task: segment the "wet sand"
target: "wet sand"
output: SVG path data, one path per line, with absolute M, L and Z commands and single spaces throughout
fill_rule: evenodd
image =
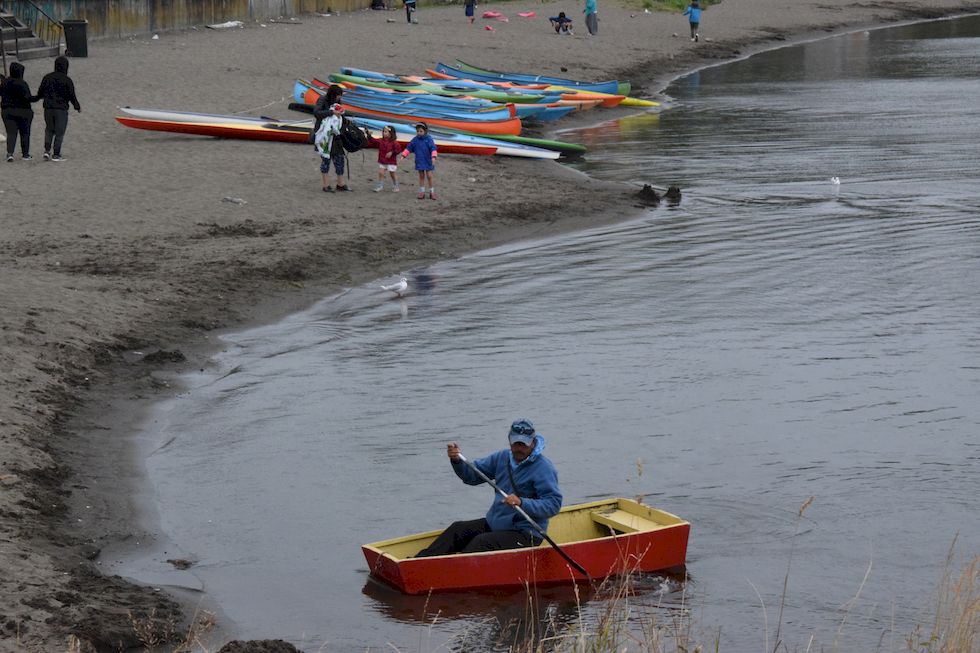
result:
M 446 155 L 437 162 L 438 201 L 416 200 L 411 162 L 401 165 L 402 193 L 370 193 L 377 170 L 373 151 L 350 156 L 352 194 L 323 194 L 315 154 L 307 146 L 212 139 L 130 130 L 114 122 L 115 108 L 125 105 L 229 114 L 287 116 L 293 78 L 323 76 L 343 65 L 398 72 L 419 72 L 438 61 L 467 60 L 506 70 L 525 70 L 584 79 L 630 78 L 637 95 L 650 97 L 675 75 L 787 43 L 897 22 L 980 11 L 980 1 L 873 2 L 820 1 L 726 0 L 704 11 L 700 44 L 688 41 L 686 18 L 603 2 L 600 6 L 600 34 L 590 39 L 579 24 L 574 37 L 556 37 L 545 20 L 570 5 L 521 1 L 493 6 L 511 20 L 466 22 L 461 6 L 419 9 L 419 25 L 407 25 L 402 10 L 299 17 L 295 24 L 249 24 L 243 30 L 197 30 L 90 43 L 90 57 L 70 62 L 83 113 L 71 113 L 62 164 L 40 161 L 43 121 L 39 108 L 34 122 L 33 162 L 1 163 L 0 413 L 0 651 L 67 651 L 70 637 L 109 650 L 139 644 L 131 613 L 152 637 L 179 633 L 189 611 L 163 592 L 100 574 L 100 549 L 147 536 L 135 527 L 140 466 L 132 456 L 130 402 L 174 393 L 162 370 L 201 367 L 219 329 L 266 321 L 308 304 L 334 289 L 506 241 L 623 219 L 638 212 L 637 188 L 592 181 L 551 162 Z M 628 115 L 620 109 L 586 112 L 560 123 L 562 128 Z M 35 90 L 51 61 L 27 61 L 27 80 Z M 673 183 L 670 170 L 656 170 L 648 181 L 661 188 Z M 534 20 L 516 17 L 529 9 L 539 14 Z

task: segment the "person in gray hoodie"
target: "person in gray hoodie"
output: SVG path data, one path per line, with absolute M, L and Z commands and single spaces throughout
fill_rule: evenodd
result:
M 10 66 L 10 78 L 0 76 L 0 113 L 7 135 L 6 162 L 13 162 L 16 144 L 19 135 L 21 142 L 21 152 L 23 160 L 31 160 L 30 149 L 31 125 L 34 115 L 31 103 L 38 100 L 37 96 L 32 95 L 29 85 L 24 79 L 25 66 L 18 62 L 13 62 Z
M 62 161 L 61 149 L 68 122 L 68 110 L 69 104 L 73 105 L 77 113 L 81 111 L 75 92 L 75 88 L 72 80 L 67 74 L 69 66 L 69 59 L 64 56 L 58 56 L 54 64 L 54 71 L 44 76 L 38 89 L 38 97 L 43 100 L 44 116 L 46 125 L 43 156 L 45 160 Z

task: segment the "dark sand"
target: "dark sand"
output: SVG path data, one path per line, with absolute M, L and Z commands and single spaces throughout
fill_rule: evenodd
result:
M 638 95 L 651 95 L 677 74 L 795 41 L 892 23 L 980 11 L 980 1 L 727 0 L 705 11 L 699 44 L 688 40 L 686 20 L 678 14 L 653 13 L 603 0 L 599 37 L 556 37 L 544 21 L 566 5 L 520 1 L 492 6 L 511 17 L 510 23 L 467 24 L 461 6 L 419 9 L 419 25 L 406 25 L 402 11 L 300 17 L 301 24 L 250 24 L 242 30 L 195 30 L 90 44 L 90 57 L 70 63 L 84 112 L 71 115 L 62 164 L 40 161 L 43 119 L 36 115 L 32 162 L 0 163 L 0 309 L 0 652 L 111 649 L 139 644 L 130 612 L 156 637 L 181 628 L 186 617 L 170 596 L 101 575 L 97 552 L 105 546 L 136 537 L 132 489 L 139 481 L 126 422 L 117 418 L 132 399 L 160 397 L 172 391 L 157 370 L 202 364 L 216 329 L 271 320 L 337 288 L 502 242 L 626 218 L 637 210 L 636 188 L 590 181 L 551 162 L 446 155 L 438 160 L 438 202 L 415 200 L 412 164 L 402 165 L 403 193 L 369 193 L 377 169 L 373 153 L 351 156 L 353 194 L 323 194 L 312 149 L 288 144 L 214 140 L 125 129 L 114 121 L 115 107 L 123 105 L 286 117 L 293 78 L 323 76 L 343 65 L 410 73 L 456 57 L 494 67 L 587 79 L 630 78 Z M 560 125 L 587 124 L 627 114 L 626 110 L 587 112 Z M 27 61 L 27 78 L 34 90 L 52 63 Z M 663 188 L 672 183 L 671 170 L 657 170 L 648 182 Z M 155 363 L 136 355 L 162 351 Z M 525 10 L 537 11 L 537 19 L 517 18 Z

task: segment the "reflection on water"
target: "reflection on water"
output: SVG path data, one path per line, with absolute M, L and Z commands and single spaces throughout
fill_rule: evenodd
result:
M 764 645 L 764 608 L 783 610 L 782 638 L 789 650 L 832 646 L 843 624 L 843 650 L 897 649 L 925 608 L 953 537 L 973 555 L 980 540 L 975 498 L 980 484 L 980 337 L 980 250 L 978 37 L 980 20 L 966 20 L 846 36 L 703 71 L 668 89 L 677 102 L 670 111 L 584 132 L 593 148 L 581 167 L 600 177 L 681 185 L 685 200 L 653 210 L 638 220 L 544 241 L 519 243 L 407 273 L 413 288 L 402 301 L 373 284 L 352 288 L 278 324 L 230 336 L 210 371 L 188 378 L 194 391 L 161 409 L 154 426 L 159 444 L 146 459 L 172 556 L 199 560 L 192 571 L 245 637 L 283 637 L 311 651 L 492 649 L 513 638 L 530 601 L 520 594 L 432 596 L 429 605 L 370 584 L 359 544 L 445 526 L 484 514 L 493 492 L 460 484 L 445 459 L 444 442 L 455 439 L 471 457 L 503 447 L 509 422 L 527 415 L 546 435 L 568 504 L 606 496 L 639 496 L 692 522 L 687 581 L 658 575 L 644 580 L 633 603 L 667 621 L 685 601 L 729 651 L 757 650 Z M 543 589 L 530 614 L 560 621 L 598 619 L 609 599 Z M 808 495 L 816 498 L 801 519 L 796 511 Z M 793 550 L 786 600 L 781 597 Z
M 448 649 L 463 651 L 508 650 L 516 644 L 542 641 L 565 633 L 569 626 L 579 625 L 593 600 L 605 605 L 628 601 L 633 611 L 658 610 L 668 613 L 685 609 L 684 583 L 690 581 L 683 568 L 662 574 L 635 574 L 626 584 L 615 578 L 592 585 L 584 583 L 520 589 L 455 592 L 416 596 L 406 595 L 370 577 L 362 589 L 363 594 L 374 600 L 373 609 L 386 618 L 418 625 L 432 625 L 443 621 L 464 620 L 469 625 L 447 644 Z

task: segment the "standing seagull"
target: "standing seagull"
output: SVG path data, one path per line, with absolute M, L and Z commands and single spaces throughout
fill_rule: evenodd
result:
M 403 276 L 397 283 L 389 285 L 381 285 L 382 289 L 393 293 L 400 298 L 402 297 L 404 292 L 408 289 L 408 280 Z

